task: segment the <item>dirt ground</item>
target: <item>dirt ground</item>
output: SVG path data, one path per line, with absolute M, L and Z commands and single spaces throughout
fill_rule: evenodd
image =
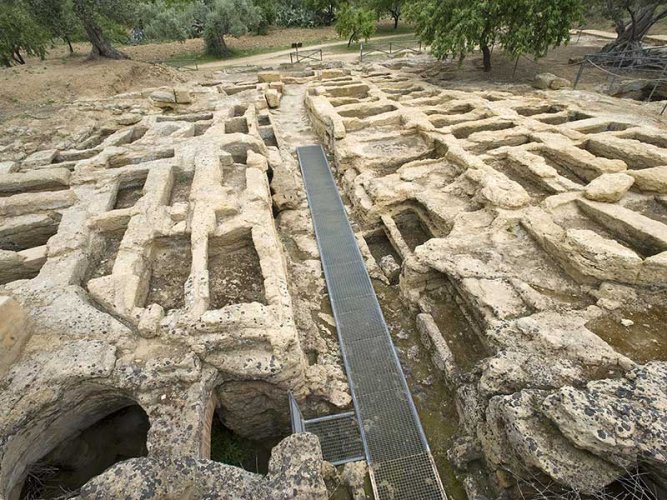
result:
M 552 50 L 544 58 L 537 60 L 527 57 L 520 58 L 518 63 L 506 57 L 496 49 L 492 56 L 492 72 L 484 73 L 481 55 L 475 54 L 467 57 L 460 67 L 457 61 L 444 61 L 434 63 L 425 76 L 436 83 L 452 81 L 468 83 L 474 87 L 475 83 L 483 84 L 488 83 L 531 84 L 537 74 L 548 72 L 567 79 L 571 81 L 575 80 L 580 66 L 579 62 L 584 55 L 597 52 L 608 41 L 594 37 L 582 35 L 581 37 L 573 37 L 569 44 Z M 591 90 L 607 81 L 607 76 L 593 71 L 587 71 L 582 80 L 582 89 Z
M 339 39 L 332 26 L 307 29 L 301 28 L 281 28 L 271 27 L 267 35 L 258 35 L 250 34 L 239 37 L 226 37 L 229 46 L 232 51 L 250 51 L 271 48 L 283 48 L 294 42 L 300 41 L 305 44 L 322 42 Z M 204 40 L 199 38 L 179 42 L 151 43 L 136 45 L 123 45 L 118 48 L 136 61 L 156 63 L 164 61 L 176 56 L 199 54 L 204 53 Z M 58 59 L 70 58 L 69 49 L 64 45 L 59 45 L 48 51 L 46 61 Z M 74 59 L 87 56 L 91 46 L 87 43 L 77 43 L 73 45 L 75 52 Z M 28 64 L 39 63 L 39 59 L 33 58 L 28 61 Z
M 176 42 L 118 47 L 130 57 L 132 61 L 86 60 L 91 46 L 87 43 L 74 43 L 75 55 L 69 55 L 69 49 L 63 45 L 52 48 L 43 61 L 36 58 L 28 58 L 27 65 L 0 69 L 0 122 L 31 111 L 36 107 L 51 107 L 80 98 L 91 97 L 103 97 L 144 88 L 168 85 L 193 78 L 192 74 L 154 63 L 165 61 L 176 56 L 203 53 L 204 45 L 202 39 L 191 39 L 182 43 Z M 272 47 L 282 48 L 294 41 L 301 41 L 305 44 L 335 40 L 337 36 L 332 26 L 313 29 L 271 29 L 268 35 L 259 36 L 249 35 L 229 39 L 229 45 L 233 50 L 244 51 L 263 50 Z
M 178 55 L 200 53 L 204 49 L 201 38 L 180 42 L 120 47 L 133 59 L 128 61 L 115 61 L 107 60 L 87 61 L 88 45 L 83 43 L 75 45 L 75 56 L 68 56 L 66 47 L 57 47 L 50 51 L 45 61 L 32 59 L 24 66 L 0 70 L 0 123 L 31 113 L 37 108 L 42 112 L 58 109 L 59 105 L 80 98 L 104 97 L 130 91 L 209 77 L 216 66 L 273 64 L 285 61 L 270 53 L 208 64 L 199 72 L 184 71 L 153 62 L 162 61 Z M 515 62 L 508 60 L 498 53 L 493 55 L 493 71 L 487 75 L 481 71 L 481 58 L 477 55 L 469 56 L 462 66 L 452 62 L 436 62 L 424 76 L 435 83 L 441 84 L 452 81 L 483 85 L 487 83 L 530 83 L 536 74 L 548 71 L 574 81 L 579 67 L 577 60 L 587 53 L 597 52 L 606 40 L 585 36 L 573 38 L 570 45 L 552 50 L 546 57 L 536 62 L 526 57 L 521 59 L 515 69 Z M 332 27 L 312 29 L 272 29 L 267 36 L 249 35 L 230 40 L 230 47 L 239 50 L 263 50 L 270 47 L 283 48 L 292 40 L 302 40 L 305 45 L 338 40 Z M 607 80 L 606 75 L 587 70 L 581 87 L 593 91 Z M 329 50 L 326 60 L 358 58 L 357 51 L 343 54 L 336 50 Z

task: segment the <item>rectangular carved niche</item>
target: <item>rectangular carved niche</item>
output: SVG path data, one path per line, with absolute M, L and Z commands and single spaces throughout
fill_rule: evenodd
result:
M 114 209 L 120 209 L 129 208 L 135 205 L 138 200 L 143 196 L 143 188 L 146 180 L 146 176 L 142 176 L 141 178 L 122 183 L 121 184 L 116 196 L 116 200 L 114 205 Z
M 260 265 L 260 261 L 249 230 L 243 234 L 233 238 L 227 237 L 213 238 L 209 240 L 209 254 L 208 263 L 209 279 L 210 309 L 218 309 L 233 304 L 258 302 L 266 305 L 264 285 L 264 278 Z
M 190 234 L 170 237 L 158 238 L 153 242 L 151 273 L 146 304 L 158 303 L 166 310 L 173 309 L 180 309 L 184 307 L 184 288 L 191 271 L 192 254 L 191 249 Z
M 169 205 L 171 206 L 178 203 L 188 202 L 193 178 L 192 174 L 181 173 L 183 174 L 176 174 L 170 198 Z
M 412 252 L 419 246 L 423 244 L 433 237 L 433 235 L 429 228 L 422 220 L 415 210 L 410 208 L 393 217 L 401 235 Z

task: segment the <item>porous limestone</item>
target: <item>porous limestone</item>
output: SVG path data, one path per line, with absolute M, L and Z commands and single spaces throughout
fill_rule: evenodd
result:
M 249 498 L 328 497 L 327 486 L 338 474 L 323 460 L 314 435 L 292 436 L 275 447 L 266 477 L 210 461 L 212 422 L 217 417 L 235 434 L 259 439 L 289 434 L 287 396 L 290 391 L 308 416 L 350 410 L 352 403 L 338 346 L 312 223 L 294 149 L 317 141 L 325 145 L 370 276 L 401 295 L 384 312 L 395 316 L 402 305 L 428 355 L 413 346 L 398 355 L 431 371 L 416 383 L 437 387 L 460 418 L 448 457 L 467 491 L 514 496 L 530 480 L 554 485 L 557 495 L 578 492 L 596 495 L 634 469 L 665 485 L 666 341 L 661 327 L 667 317 L 667 207 L 664 171 L 667 160 L 665 124 L 634 105 L 567 89 L 564 82 L 542 78 L 553 92 L 527 91 L 525 87 L 443 88 L 426 80 L 429 62 L 404 60 L 316 71 L 222 74 L 218 80 L 75 102 L 60 117 L 70 123 L 48 138 L 12 141 L 0 161 L 0 305 L 18 318 L 0 330 L 8 348 L 0 363 L 0 496 L 17 499 L 30 468 L 75 434 L 117 410 L 139 404 L 149 420 L 145 455 L 116 463 L 81 489 L 80 498 L 103 498 L 105 494 L 201 498 L 214 491 Z M 346 467 L 342 478 L 360 499 L 363 465 Z M 411 338 L 401 324 L 396 339 Z M 439 425 L 440 407 L 427 425 Z M 490 491 L 476 483 L 486 477 Z
M 656 330 L 666 316 L 667 209 L 656 193 L 664 193 L 661 178 L 667 159 L 664 124 L 645 119 L 634 106 L 623 107 L 590 94 L 568 91 L 569 83 L 550 75 L 538 75 L 539 88 L 561 90 L 550 95 L 505 87 L 503 91 L 444 89 L 417 78 L 410 63 L 411 70 L 390 72 L 384 64 L 369 65 L 348 75 L 324 74 L 310 84 L 306 105 L 319 140 L 331 147 L 338 182 L 349 200 L 349 211 L 368 234 L 384 233 L 401 260 L 400 290 L 417 313 L 417 327 L 434 363 L 454 390 L 466 447 L 478 453 L 453 453 L 460 471 L 482 456 L 498 488 L 513 488 L 538 476 L 566 491 L 597 493 L 637 466 L 663 485 L 666 422 L 654 419 L 667 400 L 663 391 L 667 344 Z M 441 307 L 459 310 L 469 327 L 463 334 L 451 313 L 438 323 L 434 319 Z M 639 365 L 644 358 L 631 344 L 644 342 L 650 334 L 654 364 Z M 393 278 L 395 271 L 386 264 L 395 255 L 385 249 L 374 254 L 380 269 Z M 606 327 L 611 313 L 623 334 Z M 625 291 L 610 294 L 611 283 Z M 628 411 L 619 413 L 621 399 Z

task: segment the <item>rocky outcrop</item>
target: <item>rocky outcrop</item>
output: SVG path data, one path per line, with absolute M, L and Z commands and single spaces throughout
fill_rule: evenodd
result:
M 543 90 L 559 90 L 564 89 L 571 88 L 572 85 L 570 81 L 566 79 L 558 77 L 550 73 L 545 73 L 536 75 L 533 85 L 535 88 Z
M 627 192 L 636 180 L 630 175 L 621 173 L 615 174 L 604 174 L 594 180 L 586 187 L 585 194 L 586 198 L 595 201 L 614 203 L 619 201 Z
M 209 498 L 227 498 L 250 499 L 265 498 L 286 499 L 291 498 L 322 499 L 328 496 L 322 472 L 323 464 L 318 438 L 306 433 L 291 436 L 282 441 L 272 452 L 268 474 L 264 476 L 250 473 L 238 468 L 216 462 L 194 458 L 135 458 L 117 464 L 82 487 L 78 499 L 90 500 L 139 496 L 147 499 L 178 498 L 190 500 Z

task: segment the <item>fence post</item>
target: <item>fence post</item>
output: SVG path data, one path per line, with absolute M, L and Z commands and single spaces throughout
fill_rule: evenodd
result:
M 363 62 L 363 50 L 364 48 L 363 41 L 360 45 L 360 62 Z
M 622 65 L 625 60 L 626 55 L 627 47 L 626 48 L 621 55 L 621 58 L 618 67 L 619 74 L 622 70 Z M 608 85 L 608 89 L 611 90 L 611 88 L 615 82 L 617 77 L 615 74 L 607 81 L 609 81 Z
M 392 42 L 389 42 L 389 53 L 391 56 L 392 52 Z
M 667 71 L 667 63 L 666 63 L 661 74 L 659 79 L 656 82 L 646 102 L 650 102 L 658 86 L 664 79 L 665 75 Z
M 585 57 L 581 64 L 573 87 L 576 90 L 577 87 L 584 70 L 584 68 L 588 61 Z

